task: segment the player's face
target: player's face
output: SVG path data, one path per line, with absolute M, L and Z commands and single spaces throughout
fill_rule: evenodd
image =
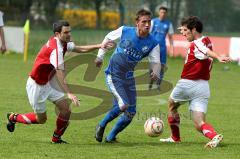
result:
M 165 18 L 167 15 L 167 11 L 163 9 L 162 9 L 160 10 L 159 11 L 159 15 L 160 19 L 165 19 Z
M 137 26 L 139 36 L 142 37 L 147 36 L 149 33 L 151 25 L 151 17 L 146 15 L 147 16 L 143 16 L 139 17 L 139 18 L 136 22 L 136 28 Z
M 194 40 L 194 38 L 193 29 L 191 32 L 191 30 L 186 27 L 188 26 L 181 26 L 180 31 L 182 35 L 186 37 L 186 39 L 190 42 Z
M 69 26 L 63 26 L 62 29 L 61 33 L 58 34 L 59 39 L 63 42 L 66 43 L 70 41 L 71 39 L 71 27 Z

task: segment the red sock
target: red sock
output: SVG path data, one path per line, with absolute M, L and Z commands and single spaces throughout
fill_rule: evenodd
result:
M 217 134 L 214 129 L 210 124 L 205 123 L 201 125 L 201 130 L 204 136 L 210 139 L 214 138 Z
M 54 140 L 54 141 L 59 139 L 64 133 L 69 124 L 69 117 L 64 117 L 60 114 L 59 113 L 57 120 L 56 119 L 56 124 L 57 128 L 55 129 L 54 134 L 52 140 Z
M 180 132 L 179 128 L 180 122 L 180 117 L 178 113 L 173 115 L 168 115 L 168 122 L 170 126 L 172 134 L 172 139 L 175 141 L 180 141 Z
M 32 113 L 22 114 L 18 114 L 15 116 L 12 117 L 14 118 L 13 121 L 26 124 L 37 124 L 38 122 L 37 123 L 37 118 L 36 114 L 31 112 Z

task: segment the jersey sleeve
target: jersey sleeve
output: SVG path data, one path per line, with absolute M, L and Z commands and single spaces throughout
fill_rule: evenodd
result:
M 122 34 L 123 27 L 124 26 L 120 27 L 117 29 L 113 31 L 112 31 L 106 35 L 102 43 L 109 41 L 116 41 L 121 38 Z M 100 48 L 98 51 L 98 53 L 97 57 L 102 60 L 103 60 L 105 53 L 109 50 Z
M 67 51 L 72 51 L 75 47 L 75 43 L 73 42 L 68 42 L 67 45 Z
M 148 58 L 150 65 L 150 67 L 153 71 L 158 77 L 159 79 L 160 77 L 161 64 L 160 61 L 160 48 L 159 44 L 155 46 L 149 54 Z
M 168 33 L 169 34 L 174 34 L 174 31 L 172 23 L 170 22 Z
M 58 43 L 56 47 L 56 48 L 53 49 L 50 55 L 50 62 L 55 68 L 56 69 L 64 70 L 64 63 L 63 50 L 59 45 Z
M 194 50 L 194 54 L 196 58 L 201 60 L 206 59 L 208 58 L 207 53 L 209 50 L 209 48 L 205 46 L 205 44 L 201 41 L 195 41 L 194 44 L 195 49 Z

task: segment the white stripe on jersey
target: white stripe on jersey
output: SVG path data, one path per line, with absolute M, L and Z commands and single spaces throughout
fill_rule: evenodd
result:
M 205 46 L 205 45 L 202 41 L 203 38 L 205 38 L 203 35 L 202 37 L 198 39 L 193 41 L 194 45 L 194 54 L 196 58 L 201 60 L 209 58 L 207 55 L 207 53 L 209 50 L 209 48 Z
M 117 99 L 118 103 L 118 104 L 120 108 L 125 106 L 125 105 L 121 97 L 118 93 L 112 81 L 112 79 L 111 75 L 108 74 L 106 80 L 107 78 L 107 83 L 110 89 L 110 90 Z
M 63 49 L 62 45 L 58 39 L 59 38 L 55 38 L 57 43 L 57 48 L 52 51 L 50 55 L 50 63 L 57 69 L 65 70 L 64 69 L 64 64 L 63 53 Z

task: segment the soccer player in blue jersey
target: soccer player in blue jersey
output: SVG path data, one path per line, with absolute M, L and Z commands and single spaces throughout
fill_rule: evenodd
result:
M 164 76 L 164 70 L 166 69 L 167 53 L 166 40 L 166 36 L 168 35 L 170 46 L 170 55 L 173 56 L 174 52 L 173 40 L 173 36 L 172 36 L 174 32 L 172 23 L 168 20 L 166 18 L 168 9 L 166 7 L 162 6 L 159 9 L 159 17 L 153 18 L 151 22 L 151 27 L 150 31 L 153 36 L 155 37 L 158 42 L 160 46 L 160 52 L 161 52 L 160 56 L 161 66 L 162 64 L 160 75 L 160 79 L 156 81 L 157 87 L 157 89 L 160 90 L 160 86 L 163 78 Z M 149 86 L 149 90 L 153 88 L 152 87 L 154 81 L 152 80 L 150 80 Z M 152 70 L 150 68 L 150 74 Z
M 149 61 L 151 64 L 153 70 L 151 76 L 152 80 L 156 80 L 159 78 L 160 70 L 161 66 L 159 53 L 160 51 L 158 43 L 153 36 L 149 34 L 151 23 L 151 12 L 142 9 L 137 12 L 136 17 L 136 27 L 123 26 L 107 34 L 102 42 L 110 41 L 108 40 L 116 41 L 118 40 L 117 46 L 113 54 L 110 59 L 107 69 L 105 70 L 106 76 L 106 81 L 110 91 L 113 95 L 113 107 L 99 123 L 96 127 L 95 137 L 98 142 L 102 142 L 104 131 L 108 123 L 114 119 L 121 115 L 118 120 L 116 124 L 108 135 L 105 139 L 106 142 L 116 142 L 116 138 L 117 134 L 125 129 L 131 122 L 136 112 L 136 94 L 135 81 L 133 73 L 134 72 L 134 68 L 139 61 L 148 56 Z M 101 66 L 106 49 L 99 49 L 97 57 L 95 61 L 96 64 L 99 68 Z

